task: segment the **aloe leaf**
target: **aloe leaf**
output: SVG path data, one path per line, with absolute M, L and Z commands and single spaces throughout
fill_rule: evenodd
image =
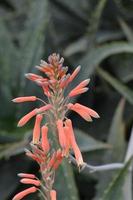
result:
M 132 54 L 118 54 L 120 55 L 115 55 L 111 57 L 109 62 L 111 63 L 111 67 L 117 78 L 118 79 L 125 83 L 129 82 L 133 80 L 133 72 L 132 68 L 133 58 Z
M 1 68 L 0 72 L 1 80 L 0 79 L 1 83 L 2 85 L 2 83 L 7 84 L 8 88 L 10 85 L 8 85 L 10 80 L 12 70 L 11 72 L 11 60 L 14 55 L 16 49 L 15 48 L 13 44 L 12 37 L 10 31 L 7 29 L 5 21 L 2 18 L 0 21 L 0 28 L 1 26 L 0 33 L 0 62 Z
M 112 147 L 112 149 L 111 149 L 105 153 L 103 157 L 104 161 L 104 163 L 109 163 L 122 162 L 123 160 L 124 155 L 125 151 L 125 142 L 124 137 L 125 125 L 123 121 L 124 102 L 124 100 L 121 100 L 116 109 L 112 122 L 109 132 L 108 140 L 107 141 Z M 103 192 L 114 176 L 116 172 L 117 171 L 109 171 L 107 177 L 106 172 L 102 174 L 99 174 L 99 181 L 97 187 L 97 194 L 95 200 L 99 200 L 99 198 Z M 119 141 L 118 143 L 118 139 L 119 137 Z
M 80 63 L 82 67 L 81 70 L 82 75 L 82 79 L 89 77 L 94 71 L 99 64 L 105 59 L 110 56 L 113 55 L 121 53 L 133 53 L 133 45 L 125 42 L 113 42 L 109 44 L 105 44 L 95 48 L 91 50 L 91 52 L 86 53 L 82 59 L 81 59 Z
M 22 34 L 21 38 L 20 39 L 21 44 L 20 59 L 19 61 L 21 66 L 20 68 L 21 72 L 21 83 L 20 87 L 22 92 L 24 88 L 26 83 L 26 82 L 23 76 L 24 76 L 24 74 L 28 72 L 34 65 L 38 63 L 42 56 L 43 52 L 43 45 L 45 37 L 45 31 L 47 23 L 48 18 L 46 17 L 47 15 L 47 0 L 43 0 L 37 1 L 33 0 L 35 1 L 32 1 L 28 14 L 28 15 L 24 28 L 26 29 L 25 30 Z
M 120 0 L 114 0 L 114 1 L 116 4 L 119 10 L 122 14 L 128 18 L 129 16 L 129 18 L 133 16 L 132 9 L 133 9 L 133 5 L 132 2 L 129 1 L 129 2 L 125 4 L 126 3 L 122 3 L 124 2 Z
M 108 31 L 104 30 L 106 31 L 101 31 L 100 33 L 100 30 L 97 36 L 96 40 L 98 44 L 102 43 L 106 43 L 106 42 L 114 40 L 114 41 L 119 40 L 122 38 L 123 38 L 124 35 L 123 32 L 118 30 L 116 31 L 112 30 L 114 31 L 110 30 Z
M 27 145 L 26 141 L 19 141 L 19 142 L 11 144 L 6 144 L 1 146 L 4 146 L 0 148 L 0 159 L 4 158 L 8 159 L 7 158 L 18 155 L 25 152 L 24 151 L 24 150 L 28 144 Z
M 68 57 L 73 55 L 73 54 L 81 52 L 85 52 L 88 46 L 89 42 L 93 43 L 94 41 L 95 36 L 98 29 L 98 28 L 100 21 L 101 15 L 106 3 L 106 0 L 100 0 L 98 4 L 96 6 L 94 10 L 89 18 L 89 24 L 86 35 L 83 36 L 83 37 L 67 46 L 67 47 L 64 51 L 64 55 Z
M 14 70 L 12 70 L 14 62 L 13 57 L 15 60 L 15 56 L 17 53 L 15 46 L 14 47 L 12 36 L 6 25 L 5 21 L 1 18 L 0 21 L 0 60 L 0 97 L 1 95 L 0 102 L 0 118 L 6 118 L 10 116 L 12 111 L 11 106 L 11 104 L 9 104 L 9 99 L 13 98 L 12 97 L 11 88 L 12 90 L 12 76 L 14 76 Z M 7 110 L 6 111 L 5 113 L 5 106 Z
M 128 172 L 130 164 L 132 163 L 132 160 L 133 158 L 130 158 L 128 162 L 126 163 L 124 168 L 120 170 L 114 178 L 112 182 L 110 184 L 105 191 L 103 195 L 99 200 L 114 200 L 112 199 L 122 200 L 122 196 L 121 195 L 123 194 L 121 194 L 123 183 L 124 185 L 124 181 Z
M 126 36 L 128 40 L 128 41 L 132 43 L 133 41 L 133 33 L 131 29 L 128 24 L 123 20 L 125 19 L 119 18 L 118 19 L 118 20 L 122 29 Z
M 87 14 L 88 13 L 82 11 L 85 10 L 85 2 L 80 3 L 82 2 L 79 0 L 78 0 L 75 2 L 76 1 L 66 0 L 62 1 L 60 0 L 56 0 L 50 3 L 54 4 L 52 5 L 56 4 L 56 7 L 60 8 L 60 9 L 65 11 L 65 12 L 69 13 L 69 14 L 72 18 L 72 20 L 76 19 L 76 18 L 82 22 L 85 20 L 86 20 Z
M 110 149 L 111 147 L 112 146 L 106 143 L 104 143 L 95 139 L 89 135 L 85 134 L 82 130 L 76 129 L 75 128 L 75 133 L 76 139 L 81 151 L 83 152 L 87 152 L 99 150 Z
M 129 101 L 129 103 L 133 104 L 133 91 L 130 89 L 125 85 L 121 82 L 112 76 L 107 72 L 101 68 L 98 67 L 97 70 L 98 74 L 103 78 L 109 83 L 110 83 L 112 87 L 113 87 L 124 97 Z
M 58 194 L 57 198 L 61 200 L 78 200 L 79 198 L 78 199 L 78 194 L 74 178 L 72 167 L 70 163 L 67 163 L 69 162 L 65 160 L 61 165 L 58 170 L 57 173 L 55 184 L 55 186 L 57 190 L 57 196 Z
M 112 145 L 112 150 L 107 152 L 105 156 L 105 160 L 109 162 L 109 161 L 114 162 L 122 161 L 124 157 L 125 149 L 125 140 L 124 136 L 125 130 L 125 124 L 123 120 L 123 115 L 125 104 L 125 102 L 123 98 L 119 103 L 114 114 L 111 125 L 109 132 L 108 140 L 108 143 Z M 119 144 L 118 141 L 118 137 L 119 139 Z
M 87 33 L 90 38 L 90 34 L 93 38 L 94 37 L 97 31 L 99 26 L 102 13 L 107 1 L 108 0 L 100 0 L 97 4 L 93 12 L 92 13 L 92 14 L 89 19 L 90 25 L 88 28 L 88 29 Z

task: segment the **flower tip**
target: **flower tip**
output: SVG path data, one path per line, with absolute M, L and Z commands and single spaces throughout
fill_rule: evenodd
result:
M 82 89 L 84 89 L 84 92 L 86 92 L 90 89 L 86 87 Z
M 85 119 L 89 122 L 92 122 L 94 120 L 89 116 L 88 115 L 88 119 Z
M 20 122 L 19 124 L 18 122 L 17 127 L 22 127 L 23 126 Z
M 95 118 L 100 118 L 99 114 L 97 113 L 96 112 Z
M 80 65 L 76 68 L 79 72 L 81 68 L 81 66 Z
M 90 78 L 86 79 L 86 85 L 88 85 L 90 81 Z
M 100 118 L 99 114 L 95 111 L 93 109 L 91 115 L 91 116 L 95 118 Z
M 15 103 L 16 102 L 16 98 L 14 99 L 10 100 Z
M 40 69 L 41 67 L 36 65 L 35 67 L 36 69 Z
M 85 168 L 86 164 L 86 163 L 83 162 L 79 164 L 78 167 L 79 172 L 80 172 Z
M 27 72 L 24 76 L 27 78 L 28 78 L 30 74 L 28 73 Z

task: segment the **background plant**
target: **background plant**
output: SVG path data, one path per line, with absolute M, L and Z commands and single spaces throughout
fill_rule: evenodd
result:
M 13 194 L 19 189 L 18 180 L 16 180 L 16 175 L 17 171 L 28 170 L 34 169 L 36 172 L 36 167 L 33 163 L 26 161 L 23 155 L 23 149 L 28 143 L 30 135 L 30 128 L 19 131 L 15 129 L 17 119 L 30 109 L 29 104 L 25 107 L 16 108 L 10 101 L 14 96 L 23 95 L 38 94 L 39 92 L 36 86 L 32 85 L 23 78 L 24 73 L 31 72 L 36 72 L 33 66 L 37 64 L 41 58 L 46 58 L 50 53 L 59 52 L 65 59 L 72 71 L 78 64 L 82 64 L 82 71 L 74 84 L 86 78 L 91 78 L 90 91 L 85 95 L 77 100 L 80 102 L 86 102 L 86 105 L 91 105 L 100 114 L 101 118 L 93 124 L 89 124 L 83 121 L 79 121 L 77 115 L 70 113 L 75 122 L 75 128 L 80 147 L 84 154 L 85 159 L 91 164 L 96 165 L 109 162 L 119 162 L 124 160 L 126 148 L 129 140 L 133 118 L 132 110 L 133 98 L 133 91 L 132 87 L 133 77 L 133 59 L 132 55 L 133 51 L 133 35 L 132 30 L 133 6 L 133 2 L 129 0 L 125 1 L 119 0 L 99 0 L 79 0 L 75 1 L 63 0 L 52 0 L 48 1 L 44 0 L 18 0 L 8 0 L 0 2 L 0 78 L 0 135 L 1 179 L 0 190 L 1 198 L 5 200 L 10 199 Z M 116 171 L 106 172 L 99 173 L 95 175 L 91 174 L 87 176 L 85 170 L 80 175 L 74 170 L 75 177 L 72 176 L 73 171 L 64 164 L 60 169 L 57 188 L 61 191 L 59 199 L 66 199 L 66 194 L 70 194 L 69 199 L 78 199 L 77 194 L 77 187 L 79 192 L 79 199 L 99 199 L 106 187 L 112 179 Z M 102 183 L 103 177 L 106 177 L 106 184 Z M 65 178 L 60 180 L 61 174 L 65 174 Z M 125 98 L 125 102 L 121 102 L 121 98 Z M 119 178 L 121 186 L 122 179 Z M 64 183 L 65 187 L 60 188 Z M 18 157 L 22 160 L 18 162 Z

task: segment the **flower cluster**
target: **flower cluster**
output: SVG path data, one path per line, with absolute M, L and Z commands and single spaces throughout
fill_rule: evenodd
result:
M 26 74 L 26 78 L 34 82 L 42 89 L 44 94 L 47 98 L 47 102 L 35 96 L 19 97 L 12 100 L 16 103 L 39 101 L 43 106 L 34 109 L 19 120 L 18 124 L 19 128 L 25 125 L 32 117 L 35 117 L 35 123 L 33 131 L 33 138 L 31 144 L 31 151 L 27 150 L 26 154 L 38 163 L 40 167 L 40 171 L 42 176 L 42 181 L 38 180 L 33 174 L 19 174 L 20 177 L 22 177 L 21 182 L 27 184 L 32 184 L 33 186 L 22 192 L 21 192 L 14 197 L 13 200 L 19 200 L 30 193 L 36 192 L 37 190 L 40 191 L 46 200 L 56 200 L 56 191 L 52 189 L 53 184 L 54 182 L 55 172 L 62 161 L 64 157 L 68 157 L 71 150 L 73 151 L 78 167 L 82 166 L 84 162 L 83 161 L 82 155 L 76 141 L 73 128 L 72 121 L 65 116 L 68 110 L 74 111 L 87 121 L 92 121 L 92 117 L 98 118 L 99 116 L 95 111 L 85 106 L 78 103 L 74 104 L 70 103 L 72 97 L 76 96 L 80 94 L 84 93 L 88 90 L 87 86 L 90 80 L 88 79 L 84 80 L 74 88 L 73 88 L 66 96 L 64 92 L 66 88 L 74 79 L 78 74 L 80 70 L 80 66 L 77 67 L 72 74 L 67 73 L 68 67 L 63 66 L 64 59 L 56 54 L 52 54 L 48 59 L 48 63 L 42 60 L 40 66 L 35 66 L 45 75 L 42 76 L 31 73 Z M 56 145 L 53 145 L 49 138 L 49 132 L 51 132 L 54 140 L 56 141 Z M 43 124 L 43 116 L 46 120 L 47 123 Z

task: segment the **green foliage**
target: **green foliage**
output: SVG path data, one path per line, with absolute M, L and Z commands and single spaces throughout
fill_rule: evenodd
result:
M 89 152 L 93 151 L 102 150 L 110 149 L 111 147 L 111 145 L 104 143 L 100 141 L 98 141 L 89 135 L 86 134 L 82 131 L 78 129 L 75 129 L 75 134 L 78 145 L 80 148 L 82 152 Z
M 123 97 L 125 97 L 129 102 L 129 103 L 133 104 L 133 91 L 129 89 L 126 85 L 122 84 L 118 79 L 116 79 L 108 73 L 102 69 L 98 68 L 97 70 L 98 74 L 113 86 L 119 93 L 123 95 Z
M 122 198 L 122 187 L 124 183 L 124 179 L 125 179 L 129 169 L 129 167 L 132 161 L 132 157 L 125 165 L 125 167 L 121 170 L 117 174 L 114 178 L 113 180 L 105 191 L 103 195 L 99 200 L 109 200 L 116 199 L 121 200 Z M 127 195 L 128 197 L 128 194 Z
M 108 143 L 112 146 L 112 149 L 111 150 L 106 152 L 103 157 L 105 163 L 110 163 L 110 161 L 114 163 L 117 162 L 122 162 L 124 157 L 125 150 L 125 146 L 124 133 L 125 125 L 123 121 L 124 102 L 124 100 L 121 100 L 117 108 L 113 117 L 111 126 L 109 131 L 108 140 L 107 138 Z M 105 190 L 108 184 L 109 184 L 116 173 L 115 171 L 109 171 L 107 176 L 106 172 L 103 173 L 99 175 L 99 182 L 97 188 L 97 193 L 96 200 L 97 200 L 101 197 Z M 119 141 L 118 143 L 118 139 L 119 137 Z
M 91 164 L 98 165 L 104 163 L 119 162 L 123 161 L 130 134 L 130 128 L 133 122 L 133 90 L 132 86 L 133 82 L 133 27 L 132 23 L 133 17 L 133 2 L 129 0 L 126 1 L 120 0 L 109 1 L 105 0 L 49 0 L 18 0 L 2 0 L 0 3 L 0 149 L 1 175 L 3 182 L 0 186 L 0 193 L 3 200 L 11 199 L 11 196 L 18 187 L 18 183 L 15 177 L 18 170 L 22 166 L 11 167 L 14 160 L 20 157 L 23 161 L 23 149 L 28 144 L 30 136 L 23 138 L 27 130 L 23 129 L 21 131 L 17 130 L 17 138 L 15 128 L 18 118 L 28 111 L 32 105 L 27 103 L 26 106 L 19 106 L 18 110 L 11 102 L 11 99 L 19 95 L 35 95 L 42 96 L 37 87 L 25 80 L 24 73 L 31 72 L 35 72 L 34 66 L 39 64 L 41 58 L 45 59 L 52 52 L 59 52 L 65 59 L 65 65 L 70 66 L 70 72 L 80 63 L 82 67 L 81 72 L 69 89 L 73 87 L 86 78 L 91 78 L 90 89 L 87 94 L 78 99 L 74 99 L 96 110 L 99 114 L 101 118 L 89 124 L 84 122 L 72 113 L 71 117 L 75 126 L 75 132 L 77 140 L 86 160 Z M 68 163 L 63 164 L 57 177 L 58 181 L 56 187 L 59 191 L 59 200 L 71 199 L 78 199 L 77 193 L 79 193 L 79 199 L 100 199 L 105 200 L 122 199 L 121 186 L 124 181 L 130 161 L 118 172 L 114 171 L 104 172 L 95 175 L 85 176 L 74 171 L 76 178 L 76 185 L 74 178 L 72 169 Z M 22 163 L 24 169 L 34 168 L 31 163 L 26 164 L 27 161 Z M 84 192 L 82 192 L 84 180 L 88 185 L 84 187 Z M 95 180 L 97 183 L 96 189 L 93 193 Z M 125 99 L 126 103 L 122 99 L 120 102 L 121 97 Z M 6 182 L 4 180 L 4 176 L 6 176 Z M 8 186 L 8 193 L 6 190 Z

